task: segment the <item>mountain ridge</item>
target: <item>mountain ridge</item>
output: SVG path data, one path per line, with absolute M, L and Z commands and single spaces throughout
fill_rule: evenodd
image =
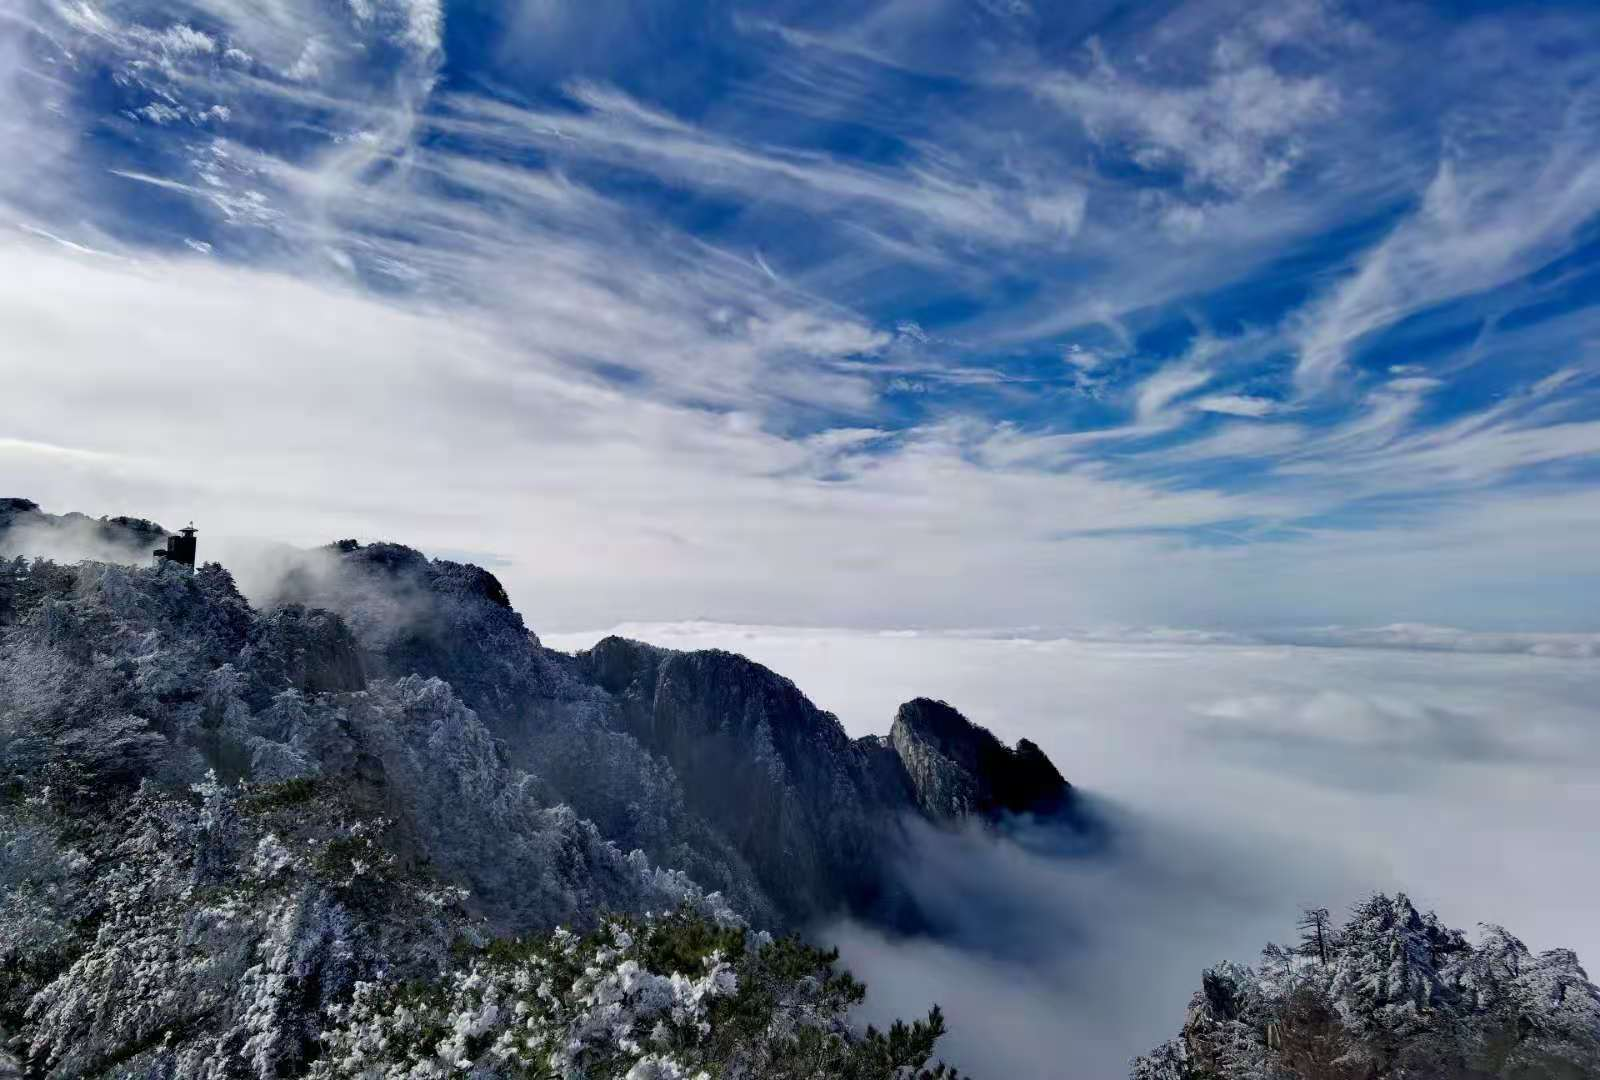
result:
M 909 813 L 945 826 L 1014 813 L 1066 814 L 1072 788 L 1030 742 L 1012 750 L 950 707 L 938 702 L 938 731 L 904 720 L 934 708 L 925 698 L 903 705 L 888 736 L 849 737 L 836 717 L 816 707 L 790 680 L 747 658 L 717 650 L 680 652 L 612 636 L 573 656 L 543 647 L 490 570 L 425 555 L 403 544 L 346 540 L 295 555 L 256 611 L 217 563 L 202 565 L 191 580 L 202 584 L 203 630 L 167 629 L 178 637 L 201 635 L 209 668 L 238 683 L 233 705 L 211 705 L 193 745 L 226 776 L 250 777 L 256 756 L 280 774 L 314 766 L 315 754 L 263 749 L 250 726 L 284 711 L 276 696 L 292 689 L 313 714 L 321 708 L 360 718 L 374 707 L 407 715 L 418 699 L 465 730 L 481 726 L 492 768 L 523 775 L 536 803 L 565 806 L 623 850 L 640 850 L 655 864 L 681 870 L 763 925 L 802 926 L 847 910 L 908 927 L 918 915 L 894 880 L 893 861 L 904 845 L 900 817 Z M 33 536 L 79 534 L 142 556 L 166 531 L 145 519 L 48 515 L 29 499 L 0 500 L 0 552 L 19 524 Z M 15 567 L 0 595 L 0 613 L 17 606 L 33 575 Z M 121 585 L 138 592 L 161 582 L 157 569 L 122 570 Z M 1018 780 L 1025 772 L 1033 788 L 1019 796 Z M 277 719 L 265 722 L 274 733 L 289 730 Z
M 26 1075 L 187 1078 L 372 1075 L 382 1059 L 409 1075 L 445 1075 L 476 1056 L 483 1076 L 507 1075 L 506 1012 L 471 988 L 490 978 L 497 1001 L 519 996 L 522 1068 L 562 1062 L 563 1075 L 687 1078 L 711 1067 L 767 1076 L 954 1077 L 928 1059 L 944 1025 L 939 1013 L 882 1034 L 847 1021 L 863 992 L 826 951 L 749 928 L 795 931 L 847 913 L 903 930 L 921 919 L 897 874 L 910 815 L 951 826 L 989 811 L 930 815 L 890 736 L 853 739 L 785 677 L 731 652 L 680 652 L 613 638 L 573 656 L 543 647 L 491 572 L 384 541 L 282 553 L 269 593 L 248 601 L 228 569 L 213 560 L 194 568 L 150 555 L 167 531 L 146 519 L 47 514 L 30 500 L 0 500 L 0 846 L 0 1026 Z M 952 754 L 942 766 L 955 787 L 992 789 L 979 754 Z M 560 994 L 521 996 L 528 986 L 557 977 Z M 961 718 L 952 738 L 993 739 Z M 629 1003 L 624 1023 L 595 997 Z M 493 1049 L 473 1032 L 500 1031 Z

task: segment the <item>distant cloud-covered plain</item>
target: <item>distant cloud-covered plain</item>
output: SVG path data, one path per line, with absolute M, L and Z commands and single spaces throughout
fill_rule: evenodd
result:
M 904 940 L 852 923 L 830 929 L 850 965 L 872 988 L 868 1014 L 889 1019 L 940 1001 L 952 1018 L 948 1055 L 977 1074 L 1084 1080 L 1125 1074 L 1126 1059 L 1171 1036 L 1204 967 L 1226 958 L 1249 963 L 1267 941 L 1293 942 L 1295 914 L 1305 906 L 1344 910 L 1373 891 L 1402 889 L 1453 925 L 1516 924 L 1536 950 L 1565 944 L 1585 960 L 1600 951 L 1590 898 L 1600 881 L 1589 823 L 1600 809 L 1600 731 L 1593 720 L 1600 675 L 1592 660 L 1399 648 L 1242 644 L 1141 633 L 1091 639 L 811 630 L 692 624 L 620 626 L 617 632 L 678 648 L 724 648 L 751 656 L 790 676 L 857 736 L 881 730 L 899 702 L 917 693 L 946 698 L 1008 741 L 1031 738 L 1048 753 L 1110 827 L 1110 847 L 1084 852 L 1048 830 L 1026 825 L 1002 843 L 976 830 L 954 838 L 924 829 L 904 858 L 908 878 L 937 916 L 934 934 Z M 546 637 L 557 648 L 586 648 L 598 634 Z

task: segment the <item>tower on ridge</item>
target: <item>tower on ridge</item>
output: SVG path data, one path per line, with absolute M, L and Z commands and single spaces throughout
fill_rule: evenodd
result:
M 196 532 L 192 522 L 177 534 L 168 536 L 165 549 L 156 549 L 153 553 L 156 558 L 178 563 L 191 569 L 195 566 L 197 545 Z

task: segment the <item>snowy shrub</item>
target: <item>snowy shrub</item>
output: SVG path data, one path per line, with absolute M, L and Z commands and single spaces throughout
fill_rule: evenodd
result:
M 0 1024 L 21 1034 L 31 1071 L 43 1076 L 68 1077 L 159 1067 L 169 1075 L 266 1078 L 299 1073 L 321 1049 L 317 1038 L 334 1003 L 349 998 L 357 981 L 388 975 L 425 979 L 445 969 L 453 942 L 477 939 L 459 894 L 403 871 L 382 842 L 383 822 L 351 814 L 354 808 L 327 793 L 314 801 L 271 787 L 245 793 L 210 776 L 183 792 L 146 785 L 88 814 L 77 802 L 41 797 L 0 806 L 0 832 L 7 856 L 0 918 L 6 950 Z
M 645 888 L 684 892 L 688 901 L 672 916 L 606 916 L 585 936 L 563 930 L 499 940 L 462 908 L 466 893 L 407 869 L 395 849 L 395 823 L 365 813 L 327 779 L 239 787 L 209 776 L 182 791 L 147 783 L 90 814 L 77 802 L 39 797 L 0 805 L 0 838 L 5 844 L 3 927 L 8 959 L 0 1023 L 20 1034 L 31 1076 L 135 1076 L 267 1080 L 286 1076 L 857 1077 L 881 1080 L 950 1075 L 927 1063 L 943 1025 L 937 1011 L 924 1022 L 858 1034 L 847 1021 L 864 990 L 834 966 L 837 957 L 792 940 L 750 933 L 730 910 L 705 915 L 706 898 L 638 854 L 620 863 Z
M 1310 911 L 1300 925 L 1308 932 L 1296 947 L 1269 945 L 1257 970 L 1226 963 L 1205 972 L 1180 1037 L 1133 1063 L 1134 1080 L 1461 1080 L 1496 1077 L 1549 1080 L 1600 1076 L 1600 994 L 1569 949 L 1534 954 L 1501 927 L 1486 926 L 1477 945 L 1400 896 L 1375 895 L 1355 906 L 1343 926 L 1335 926 L 1324 911 Z
M 313 1077 L 416 1078 L 448 1077 L 671 1078 L 752 1077 L 856 1077 L 875 1080 L 956 1076 L 942 1065 L 926 1066 L 943 1025 L 936 1009 L 926 1021 L 858 1035 L 848 1026 L 847 1011 L 862 998 L 861 985 L 832 967 L 837 958 L 791 939 L 776 941 L 712 922 L 686 909 L 672 916 L 643 920 L 611 919 L 585 938 L 562 931 L 526 941 L 496 943 L 434 986 L 363 984 L 324 1037 L 328 1054 L 313 1067 Z

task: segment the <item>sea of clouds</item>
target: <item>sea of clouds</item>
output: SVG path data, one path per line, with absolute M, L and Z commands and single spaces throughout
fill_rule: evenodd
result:
M 1504 923 L 1537 950 L 1565 944 L 1600 966 L 1600 925 L 1593 916 L 1600 875 L 1600 667 L 1567 640 L 1560 655 L 1542 655 L 1537 641 L 1507 640 L 1496 653 L 1469 634 L 1448 649 L 1449 635 L 1319 631 L 1321 645 L 1264 643 L 1162 631 L 1053 637 L 796 629 L 681 623 L 625 626 L 618 632 L 671 647 L 734 649 L 786 674 L 856 735 L 886 732 L 898 703 L 919 694 L 946 699 L 1009 741 L 1025 735 L 1040 744 L 1112 828 L 1109 848 L 1088 853 L 1059 835 L 1021 826 L 1005 843 L 976 831 L 953 836 L 919 829 L 903 859 L 906 876 L 935 917 L 936 935 L 906 940 L 848 921 L 825 929 L 870 988 L 868 1020 L 918 1012 L 938 1000 L 951 1020 L 945 1051 L 955 1064 L 980 1076 L 1098 1078 L 1125 1075 L 1127 1058 L 1176 1033 L 1203 966 L 1225 959 L 1251 962 L 1264 942 L 1291 939 L 1297 910 L 1308 905 L 1342 909 L 1371 890 L 1403 889 L 1452 924 L 1470 930 L 1480 921 Z M 556 648 L 584 648 L 600 634 L 545 635 Z
M 862 631 L 683 622 L 627 624 L 610 631 L 674 648 L 729 648 L 784 673 L 855 735 L 886 733 L 899 703 L 919 695 L 946 699 L 1011 743 L 1024 735 L 1043 747 L 1106 826 L 1104 845 L 1026 822 L 1012 822 L 1003 840 L 980 828 L 952 835 L 914 822 L 900 869 L 934 927 L 927 935 L 903 938 L 851 920 L 816 928 L 871 987 L 865 1020 L 918 1014 L 937 1001 L 951 1018 L 944 1053 L 975 1076 L 1085 1080 L 1126 1075 L 1127 1058 L 1176 1033 L 1202 967 L 1226 959 L 1249 962 L 1265 942 L 1290 940 L 1298 910 L 1314 905 L 1340 910 L 1370 891 L 1404 889 L 1455 927 L 1502 922 L 1535 949 L 1570 946 L 1594 968 L 1600 960 L 1600 922 L 1593 917 L 1600 867 L 1600 634 L 1481 633 L 1407 623 L 1375 628 L 1324 627 L 1256 633 L 1125 627 L 1083 631 Z M 146 551 L 110 547 L 91 520 L 77 518 L 8 533 L 0 547 L 63 558 L 147 559 Z M 265 602 L 290 564 L 306 570 L 305 551 L 213 536 L 208 557 L 222 556 L 253 600 Z M 585 649 L 601 632 L 541 634 L 553 648 Z

